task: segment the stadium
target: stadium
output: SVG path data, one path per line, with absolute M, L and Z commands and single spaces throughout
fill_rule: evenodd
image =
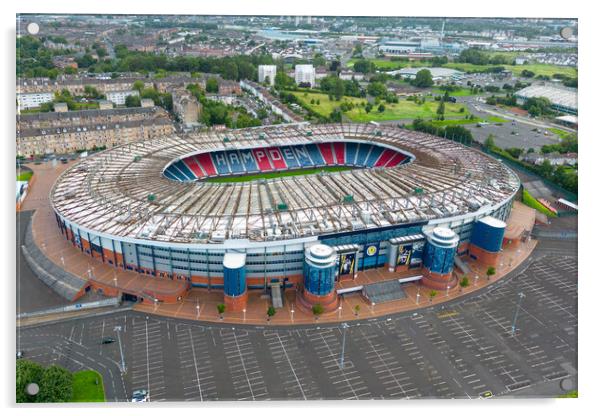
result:
M 80 251 L 115 267 L 144 274 L 149 278 L 183 280 L 191 287 L 224 290 L 224 302 L 230 310 L 240 310 L 246 306 L 248 292 L 272 287 L 295 288 L 301 306 L 323 305 L 326 311 L 336 309 L 337 302 L 336 281 L 354 278 L 358 272 L 379 269 L 414 275 L 428 288 L 441 289 L 458 284 L 453 270 L 464 256 L 493 265 L 504 243 L 504 231 L 520 181 L 513 172 L 497 160 L 453 141 L 409 130 L 370 124 L 312 125 L 301 123 L 216 132 L 193 133 L 130 143 L 93 155 L 64 172 L 52 187 L 50 198 L 59 230 Z

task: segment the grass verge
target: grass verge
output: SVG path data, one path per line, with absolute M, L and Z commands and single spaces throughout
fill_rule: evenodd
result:
M 523 189 L 522 202 L 529 207 L 533 208 L 549 217 L 556 217 L 557 215 L 551 211 L 542 204 L 536 199 L 525 189 Z
M 72 402 L 106 402 L 102 376 L 97 372 L 93 370 L 83 370 L 73 374 L 73 393 Z

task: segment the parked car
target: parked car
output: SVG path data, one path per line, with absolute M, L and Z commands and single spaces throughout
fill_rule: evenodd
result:
M 110 344 L 115 342 L 116 340 L 114 338 L 110 337 L 105 337 L 101 340 L 101 344 Z
M 148 400 L 148 394 L 146 390 L 142 389 L 143 390 L 137 390 L 132 393 L 132 397 L 131 402 L 147 402 Z
M 23 358 L 24 354 L 25 353 L 21 350 L 18 350 L 16 354 L 16 358 L 19 359 Z

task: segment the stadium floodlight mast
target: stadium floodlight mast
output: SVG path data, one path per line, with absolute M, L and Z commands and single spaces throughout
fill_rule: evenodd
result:
M 527 296 L 522 292 L 518 292 L 520 293 L 518 294 L 519 298 L 517 303 L 517 307 L 514 318 L 511 330 L 511 335 L 513 336 L 515 335 L 516 325 L 520 308 L 520 305 L 523 298 Z

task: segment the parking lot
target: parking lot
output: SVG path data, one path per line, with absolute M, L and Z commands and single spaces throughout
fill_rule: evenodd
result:
M 338 325 L 291 327 L 209 325 L 146 315 L 129 311 L 55 324 L 22 329 L 18 339 L 26 357 L 46 364 L 54 362 L 73 370 L 92 367 L 104 376 L 108 400 L 127 400 L 135 389 L 147 389 L 151 401 L 370 399 L 458 398 L 501 397 L 508 395 L 561 395 L 560 380 L 571 377 L 576 387 L 577 357 L 576 343 L 577 315 L 577 260 L 574 242 L 541 242 L 531 259 L 505 279 L 467 298 L 410 313 L 375 319 L 352 322 L 346 331 Z M 108 335 L 117 341 L 104 345 L 99 341 Z M 120 372 L 122 355 L 127 370 Z M 517 320 L 514 336 L 511 329 L 516 316 Z M 525 295 L 519 305 L 519 293 Z M 344 335 L 345 347 L 341 365 Z

